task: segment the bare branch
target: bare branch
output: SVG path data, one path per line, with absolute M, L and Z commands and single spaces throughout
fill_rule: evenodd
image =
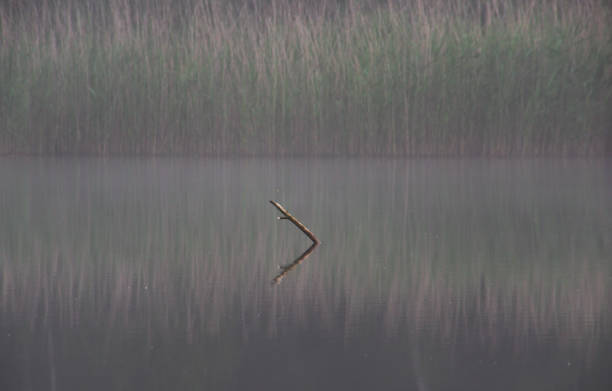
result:
M 312 240 L 313 244 L 294 261 L 290 264 L 286 265 L 280 267 L 281 272 L 273 278 L 272 283 L 274 285 L 279 283 L 285 276 L 288 273 L 308 257 L 314 250 L 320 242 L 311 231 L 292 215 L 280 204 L 274 201 L 269 201 L 284 215 L 277 218 L 281 221 L 285 219 L 291 221 L 296 226 L 307 236 Z
M 319 244 L 320 242 L 310 230 L 298 220 L 287 211 L 283 206 L 276 202 L 271 200 L 270 203 L 276 207 L 284 216 L 278 218 L 281 219 L 287 219 L 293 223 L 296 226 L 307 236 L 312 240 L 314 244 Z

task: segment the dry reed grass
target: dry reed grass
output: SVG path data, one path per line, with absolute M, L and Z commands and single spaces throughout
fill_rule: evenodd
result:
M 247 1 L 186 0 L 181 2 L 109 0 L 102 2 L 65 0 L 0 5 L 0 150 L 5 153 L 26 154 L 377 155 L 605 155 L 612 149 L 609 120 L 611 74 L 610 13 L 604 2 L 563 0 L 539 1 L 361 1 L 331 2 Z

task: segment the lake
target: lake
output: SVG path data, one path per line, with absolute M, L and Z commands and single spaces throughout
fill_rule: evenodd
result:
M 612 390 L 612 160 L 484 160 L 282 159 L 66 159 L 2 158 L 0 168 L 0 390 L 240 390 L 245 389 L 346 390 Z M 273 279 L 309 248 L 312 242 L 268 202 L 277 200 L 316 235 L 322 243 L 274 283 Z

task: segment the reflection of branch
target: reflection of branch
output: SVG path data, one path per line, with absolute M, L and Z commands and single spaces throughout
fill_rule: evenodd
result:
M 313 244 L 303 253 L 294 261 L 290 264 L 282 266 L 280 266 L 281 272 L 272 280 L 272 284 L 276 284 L 280 282 L 285 275 L 299 264 L 309 256 L 314 250 L 316 246 L 320 243 L 319 241 L 310 230 L 288 212 L 283 206 L 278 203 L 274 201 L 269 202 L 276 207 L 283 215 L 282 217 L 278 217 L 278 219 L 286 219 L 290 221 L 295 225 L 307 236 L 312 240 Z
M 280 266 L 281 272 L 272 279 L 272 284 L 278 284 L 285 276 L 288 273 L 303 261 L 314 251 L 315 247 L 317 247 L 318 243 L 313 243 L 310 247 L 295 260 L 291 264 L 285 265 Z
M 274 201 L 269 202 L 276 207 L 284 216 L 282 217 L 278 217 L 278 219 L 287 219 L 295 225 L 306 235 L 312 240 L 314 244 L 319 244 L 319 241 L 310 230 L 288 212 L 283 206 L 278 203 Z

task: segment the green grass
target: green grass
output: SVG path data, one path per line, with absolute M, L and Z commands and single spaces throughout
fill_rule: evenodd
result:
M 553 0 L 549 1 L 472 1 L 313 2 L 307 7 L 288 1 L 241 1 L 185 0 L 181 2 L 109 0 L 104 2 L 67 0 L 19 6 L 0 5 L 0 152 L 11 154 L 149 154 L 262 155 L 511 156 L 571 155 L 600 156 L 612 153 L 609 109 L 612 105 L 612 38 L 610 10 L 600 1 Z

